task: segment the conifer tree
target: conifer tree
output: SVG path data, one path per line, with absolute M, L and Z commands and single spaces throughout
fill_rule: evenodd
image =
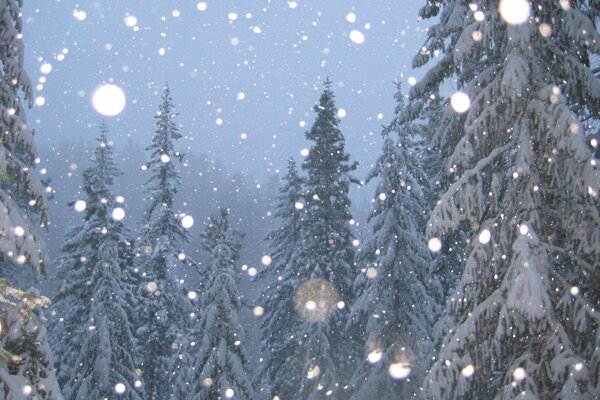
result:
M 165 399 L 175 396 L 176 390 L 173 384 L 181 366 L 179 353 L 183 344 L 182 329 L 189 314 L 189 305 L 186 300 L 184 291 L 177 279 L 176 271 L 187 264 L 183 249 L 188 240 L 188 235 L 175 209 L 175 199 L 180 183 L 180 179 L 177 163 L 181 162 L 182 155 L 174 149 L 174 142 L 182 138 L 174 119 L 176 115 L 169 87 L 165 86 L 158 112 L 154 117 L 156 128 L 151 145 L 146 148 L 150 153 L 150 159 L 146 166 L 150 174 L 146 184 L 147 189 L 146 196 L 147 206 L 141 233 L 139 250 L 140 258 L 138 263 L 143 277 L 142 289 L 144 302 L 138 313 L 138 334 L 145 339 L 141 342 L 143 357 L 143 374 L 146 385 L 146 393 L 150 399 Z
M 221 209 L 218 217 L 212 216 L 205 231 L 202 235 L 202 249 L 210 254 L 210 271 L 208 275 L 210 282 L 202 295 L 198 330 L 199 336 L 195 345 L 194 362 L 189 373 L 191 377 L 188 395 L 194 400 L 207 400 L 221 398 L 253 399 L 253 391 L 249 375 L 248 359 L 245 350 L 245 337 L 239 314 L 241 310 L 241 303 L 237 288 L 238 277 L 235 271 L 235 264 L 239 256 L 243 234 L 236 230 L 230 228 L 227 209 Z
M 456 179 L 441 197 L 432 214 L 428 231 L 434 251 L 445 233 L 466 224 L 472 231 L 465 268 L 457 288 L 448 301 L 447 312 L 453 316 L 456 325 L 445 336 L 440 353 L 425 381 L 427 396 L 433 399 L 493 398 L 498 399 L 527 398 L 551 399 L 592 398 L 599 393 L 600 323 L 596 305 L 592 303 L 591 278 L 600 255 L 599 217 L 597 204 L 600 176 L 585 139 L 577 110 L 583 107 L 596 114 L 600 109 L 600 83 L 589 67 L 590 54 L 600 54 L 600 34 L 585 12 L 599 7 L 597 0 L 562 2 L 535 0 L 511 8 L 508 1 L 483 1 L 471 6 L 459 1 L 428 2 L 421 11 L 422 19 L 440 15 L 440 20 L 429 29 L 427 42 L 412 64 L 417 67 L 430 61 L 434 53 L 440 55 L 423 80 L 411 89 L 412 113 L 449 77 L 455 77 L 461 93 L 450 100 L 463 128 L 446 166 Z M 437 132 L 439 141 L 447 140 L 452 133 L 444 127 Z
M 431 350 L 431 330 L 440 311 L 441 285 L 432 277 L 431 260 L 424 237 L 426 212 L 424 208 L 429 183 L 421 164 L 420 155 L 413 146 L 414 136 L 419 136 L 419 129 L 412 123 L 400 123 L 395 119 L 383 132 L 384 142 L 381 154 L 366 181 L 379 180 L 374 201 L 374 208 L 369 217 L 374 233 L 363 246 L 357 256 L 363 272 L 357 278 L 358 297 L 352 308 L 353 322 L 365 331 L 366 341 L 364 356 L 353 377 L 354 399 L 372 398 L 385 399 L 409 398 L 420 395 L 419 388 L 424 376 Z M 398 83 L 396 114 L 404 112 L 404 100 Z
M 47 341 L 46 333 L 38 308 L 49 306 L 49 300 L 34 291 L 26 291 L 13 287 L 24 281 L 23 277 L 32 271 L 31 275 L 39 277 L 43 273 L 46 260 L 45 246 L 35 226 L 47 226 L 47 206 L 43 184 L 36 176 L 34 169 L 38 162 L 35 147 L 33 130 L 27 124 L 24 101 L 30 108 L 32 104 L 31 82 L 24 68 L 24 46 L 22 36 L 23 21 L 21 11 L 22 1 L 12 0 L 1 0 L 0 5 L 0 40 L 2 50 L 0 56 L 0 286 L 0 398 L 21 398 L 28 395 L 43 399 L 62 399 L 55 374 L 52 357 Z
M 340 130 L 331 82 L 327 80 L 319 102 L 315 107 L 316 119 L 306 137 L 312 144 L 309 154 L 301 166 L 306 173 L 303 201 L 305 211 L 301 228 L 300 245 L 295 256 L 301 264 L 296 273 L 293 297 L 297 316 L 289 322 L 293 337 L 285 342 L 286 371 L 280 371 L 288 377 L 288 382 L 281 387 L 282 393 L 274 394 L 294 399 L 345 398 L 344 388 L 351 374 L 351 366 L 358 356 L 355 333 L 346 329 L 349 313 L 349 306 L 353 301 L 352 285 L 354 276 L 354 238 L 351 228 L 350 200 L 348 196 L 350 184 L 359 182 L 350 175 L 357 167 L 357 162 L 351 163 L 345 149 L 345 140 Z
M 265 280 L 271 279 L 262 297 L 265 315 L 262 324 L 262 353 L 265 360 L 260 375 L 261 390 L 271 399 L 277 393 L 283 398 L 290 398 L 297 393 L 292 383 L 298 378 L 290 379 L 293 374 L 303 374 L 302 368 L 291 368 L 292 365 L 299 367 L 291 358 L 297 345 L 296 330 L 301 323 L 295 310 L 294 293 L 299 284 L 300 270 L 303 266 L 297 254 L 301 241 L 301 232 L 303 209 L 302 179 L 298 173 L 295 160 L 291 158 L 288 163 L 287 173 L 279 192 L 277 207 L 274 215 L 279 221 L 278 227 L 268 234 L 267 240 L 269 241 L 271 262 L 261 274 Z
M 82 222 L 67 233 L 63 248 L 64 253 L 57 268 L 64 281 L 53 306 L 53 346 L 57 354 L 59 378 L 66 399 L 101 398 L 111 398 L 118 394 L 123 398 L 133 400 L 143 398 L 143 388 L 136 369 L 139 365 L 137 344 L 131 323 L 137 299 L 134 283 L 132 236 L 124 224 L 124 211 L 110 190 L 120 173 L 115 165 L 112 147 L 108 139 L 106 124 L 101 124 L 97 147 L 92 158 L 92 165 L 83 172 L 83 191 L 85 198 L 76 202 L 76 209 L 83 213 Z

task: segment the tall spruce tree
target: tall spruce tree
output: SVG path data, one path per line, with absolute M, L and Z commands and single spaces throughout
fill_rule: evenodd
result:
M 37 156 L 34 141 L 34 133 L 27 123 L 24 102 L 31 108 L 32 98 L 31 83 L 24 68 L 24 46 L 22 36 L 23 23 L 21 9 L 22 1 L 2 0 L 0 6 L 0 79 L 0 302 L 0 398 L 21 398 L 28 396 L 44 399 L 62 399 L 54 371 L 53 362 L 39 308 L 48 306 L 49 301 L 34 291 L 24 291 L 13 286 L 30 279 L 22 279 L 26 274 L 39 276 L 43 272 L 46 259 L 45 247 L 35 225 L 47 225 L 47 207 L 44 188 L 34 171 Z
M 566 399 L 577 398 L 590 399 L 600 393 L 600 342 L 598 305 L 592 303 L 591 279 L 600 255 L 599 215 L 597 206 L 600 174 L 586 142 L 577 112 L 586 107 L 593 113 L 600 112 L 600 83 L 589 68 L 590 53 L 600 54 L 600 34 L 585 12 L 600 8 L 598 0 L 561 2 L 542 0 L 519 2 L 520 7 L 510 7 L 510 1 L 483 1 L 473 5 L 454 0 L 441 3 L 428 2 L 421 12 L 422 19 L 440 15 L 440 20 L 429 29 L 427 42 L 412 64 L 420 67 L 440 52 L 435 64 L 411 91 L 415 110 L 449 77 L 456 77 L 460 90 L 470 99 L 470 107 L 461 94 L 453 98 L 463 129 L 446 167 L 454 172 L 456 180 L 441 197 L 432 214 L 428 231 L 433 249 L 439 248 L 439 237 L 465 223 L 472 228 L 468 258 L 456 292 L 452 294 L 446 310 L 455 318 L 455 326 L 448 332 L 436 361 L 424 383 L 427 396 L 432 399 L 495 398 Z M 451 133 L 447 128 L 438 130 L 439 140 L 446 140 Z
M 338 126 L 339 122 L 330 83 L 327 79 L 319 104 L 315 106 L 316 120 L 305 136 L 313 144 L 301 168 L 307 173 L 303 202 L 305 211 L 301 231 L 301 244 L 295 256 L 301 264 L 295 277 L 294 300 L 297 313 L 296 319 L 292 321 L 294 343 L 287 341 L 285 350 L 289 381 L 281 390 L 290 390 L 288 394 L 277 394 L 293 399 L 343 398 L 348 395 L 343 391 L 351 373 L 352 365 L 358 356 L 358 349 L 354 346 L 355 336 L 346 330 L 349 313 L 349 306 L 353 301 L 352 284 L 355 275 L 353 237 L 351 227 L 350 200 L 348 196 L 350 184 L 359 182 L 350 175 L 357 167 L 357 162 L 351 163 L 345 149 L 345 140 Z
M 245 337 L 239 314 L 241 310 L 241 303 L 237 288 L 239 278 L 236 274 L 235 264 L 239 256 L 243 234 L 236 230 L 230 228 L 227 210 L 222 208 L 218 217 L 212 216 L 202 237 L 202 249 L 210 254 L 210 270 L 208 274 L 210 281 L 202 295 L 199 317 L 198 337 L 195 345 L 194 362 L 189 373 L 190 378 L 189 398 L 195 400 L 206 400 L 222 398 L 254 399 L 249 373 L 248 359 L 245 350 Z
M 353 397 L 358 399 L 372 398 L 385 399 L 409 398 L 420 395 L 420 386 L 425 374 L 432 346 L 431 335 L 432 328 L 440 311 L 441 285 L 432 278 L 431 259 L 425 240 L 426 197 L 429 183 L 421 164 L 420 155 L 413 146 L 415 136 L 420 136 L 419 129 L 412 123 L 400 123 L 395 119 L 383 132 L 384 142 L 381 154 L 366 181 L 379 180 L 374 201 L 374 208 L 369 217 L 373 233 L 356 256 L 364 272 L 357 277 L 356 286 L 359 290 L 358 297 L 352 308 L 353 322 L 365 331 L 366 341 L 364 356 L 352 379 Z M 396 114 L 404 112 L 404 100 L 398 84 Z
M 76 210 L 83 213 L 82 222 L 67 233 L 63 248 L 64 253 L 57 267 L 63 282 L 52 311 L 53 319 L 53 347 L 57 354 L 59 378 L 66 399 L 93 399 L 120 397 L 132 400 L 143 398 L 144 392 L 136 369 L 139 365 L 137 342 L 133 334 L 132 319 L 137 300 L 135 288 L 134 259 L 132 236 L 123 222 L 124 211 L 110 190 L 120 173 L 115 165 L 112 147 L 108 138 L 106 124 L 101 124 L 97 147 L 92 155 L 92 165 L 83 172 L 83 192 L 86 198 L 76 202 Z
M 260 275 L 269 283 L 262 296 L 265 316 L 262 322 L 262 339 L 261 346 L 264 362 L 259 378 L 262 397 L 272 399 L 276 394 L 283 398 L 292 398 L 297 392 L 295 385 L 299 375 L 304 373 L 303 368 L 293 358 L 298 339 L 297 330 L 303 322 L 299 319 L 295 309 L 294 294 L 300 283 L 300 269 L 304 267 L 297 252 L 301 244 L 301 236 L 302 218 L 304 213 L 302 187 L 303 179 L 299 176 L 295 160 L 291 158 L 288 163 L 287 173 L 279 190 L 277 208 L 274 215 L 279 221 L 278 227 L 268 234 L 267 240 L 269 241 L 271 262 Z
M 188 242 L 188 234 L 175 210 L 175 199 L 180 180 L 177 164 L 183 157 L 174 149 L 174 142 L 182 138 L 174 121 L 176 115 L 169 87 L 165 86 L 158 112 L 154 117 L 156 128 L 151 145 L 146 148 L 150 153 L 150 160 L 146 165 L 150 175 L 146 183 L 147 190 L 146 195 L 147 207 L 140 235 L 139 258 L 139 266 L 143 276 L 142 292 L 145 300 L 138 313 L 138 334 L 145 339 L 141 343 L 143 358 L 143 374 L 146 385 L 146 393 L 149 398 L 162 400 L 175 396 L 176 391 L 173 383 L 180 367 L 180 352 L 182 344 L 182 329 L 189 312 L 189 307 L 183 289 L 177 279 L 176 271 L 187 265 L 182 248 Z

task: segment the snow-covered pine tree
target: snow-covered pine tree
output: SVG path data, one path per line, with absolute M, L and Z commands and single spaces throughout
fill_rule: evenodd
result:
M 148 398 L 162 400 L 175 396 L 176 390 L 173 384 L 181 366 L 179 350 L 183 344 L 182 332 L 185 321 L 189 314 L 189 306 L 183 289 L 176 278 L 176 270 L 181 269 L 187 264 L 183 249 L 188 240 L 188 234 L 175 210 L 175 199 L 180 181 L 177 163 L 181 161 L 182 155 L 174 149 L 174 142 L 182 138 L 174 119 L 176 115 L 168 84 L 164 89 L 158 113 L 154 116 L 156 128 L 151 145 L 146 148 L 150 153 L 150 160 L 146 165 L 150 175 L 146 183 L 147 191 L 147 208 L 140 234 L 139 259 L 138 265 L 143 276 L 142 290 L 144 301 L 138 312 L 138 330 L 143 357 L 142 369 Z
M 590 399 L 600 393 L 600 319 L 596 304 L 591 303 L 590 278 L 600 258 L 600 219 L 597 206 L 600 177 L 575 110 L 584 106 L 597 114 L 600 110 L 600 83 L 589 68 L 589 53 L 600 54 L 600 34 L 584 11 L 600 7 L 599 1 L 482 1 L 475 4 L 452 0 L 441 3 L 428 2 L 421 11 L 422 19 L 440 15 L 440 21 L 428 29 L 428 39 L 413 64 L 420 67 L 439 53 L 424 79 L 412 88 L 410 96 L 420 104 L 449 77 L 455 77 L 462 94 L 453 96 L 450 102 L 460 115 L 464 128 L 446 167 L 458 178 L 441 197 L 433 212 L 428 229 L 432 249 L 439 248 L 438 237 L 466 222 L 472 229 L 468 258 L 456 292 L 450 297 L 447 309 L 457 323 L 447 334 L 439 355 L 424 384 L 428 397 L 438 399 L 490 398 L 501 399 Z M 440 141 L 450 133 L 445 129 L 439 129 Z
M 31 106 L 31 82 L 23 66 L 24 59 L 22 34 L 21 1 L 11 0 L 1 0 L 0 5 L 0 41 L 3 45 L 3 50 L 0 55 L 1 74 L 0 79 L 0 144 L 0 226 L 3 232 L 0 236 L 0 262 L 11 260 L 20 264 L 29 263 L 40 273 L 45 256 L 43 243 L 36 231 L 35 225 L 46 225 L 47 221 L 46 212 L 47 208 L 44 188 L 34 171 L 37 158 L 33 131 L 27 124 L 23 100 Z
M 24 265 L 31 266 L 34 275 L 40 276 L 46 260 L 45 247 L 34 226 L 47 224 L 46 212 L 47 208 L 43 185 L 34 173 L 37 158 L 34 142 L 34 132 L 27 124 L 23 100 L 32 105 L 31 81 L 23 68 L 24 58 L 24 46 L 22 38 L 23 22 L 21 12 L 22 1 L 12 0 L 0 0 L 0 41 L 2 48 L 0 55 L 0 277 L 0 398 L 20 399 L 31 396 L 43 399 L 62 399 L 54 371 L 52 356 L 47 342 L 45 329 L 37 308 L 48 306 L 49 300 L 34 292 L 25 292 L 12 286 L 19 283 L 30 270 L 24 270 Z
M 342 391 L 351 374 L 352 365 L 359 357 L 359 350 L 353 332 L 346 329 L 349 313 L 349 306 L 353 301 L 352 284 L 355 277 L 353 235 L 351 228 L 350 200 L 348 196 L 350 184 L 359 182 L 349 174 L 357 168 L 357 162 L 351 163 L 345 149 L 345 140 L 338 126 L 339 122 L 331 88 L 331 81 L 327 80 L 318 105 L 314 109 L 318 116 L 306 137 L 313 144 L 301 167 L 307 174 L 303 199 L 304 211 L 299 248 L 294 256 L 300 264 L 293 281 L 296 316 L 289 323 L 294 336 L 285 342 L 285 349 L 280 356 L 286 360 L 285 371 L 281 371 L 280 379 L 288 379 L 287 385 L 280 387 L 292 399 L 343 398 L 347 395 Z
M 63 247 L 63 254 L 57 267 L 63 282 L 55 301 L 52 312 L 52 344 L 57 356 L 58 376 L 66 399 L 95 399 L 119 397 L 134 400 L 143 398 L 143 388 L 136 369 L 139 365 L 137 344 L 132 328 L 133 311 L 137 303 L 134 281 L 134 260 L 132 236 L 123 223 L 124 211 L 110 190 L 117 176 L 121 175 L 115 164 L 112 147 L 107 135 L 108 128 L 102 123 L 97 146 L 92 157 L 92 165 L 83 172 L 83 191 L 85 198 L 76 202 L 76 209 L 83 213 L 82 222 L 67 233 Z
M 354 374 L 351 385 L 354 391 L 353 398 L 360 399 L 372 398 L 383 399 L 411 398 L 420 395 L 420 385 L 425 375 L 432 346 L 431 336 L 432 328 L 440 312 L 441 286 L 432 280 L 431 259 L 425 240 L 426 195 L 429 183 L 421 164 L 420 156 L 413 147 L 414 136 L 418 136 L 421 130 L 412 123 L 400 123 L 395 119 L 382 133 L 384 140 L 382 151 L 373 169 L 367 177 L 367 181 L 379 180 L 374 201 L 374 208 L 368 219 L 374 232 L 357 254 L 357 259 L 364 272 L 359 275 L 355 285 L 358 289 L 357 299 L 352 308 L 352 323 L 359 326 L 366 337 L 365 355 Z M 404 112 L 404 100 L 398 84 L 396 114 Z
M 227 210 L 222 208 L 218 217 L 211 215 L 206 230 L 202 234 L 202 248 L 210 254 L 210 281 L 202 295 L 198 321 L 199 336 L 195 345 L 194 364 L 189 366 L 191 379 L 188 395 L 191 400 L 207 400 L 223 398 L 253 399 L 253 389 L 249 378 L 248 361 L 246 353 L 244 332 L 239 315 L 241 303 L 237 288 L 237 280 L 235 264 L 239 256 L 243 234 L 229 226 Z
M 261 395 L 271 400 L 276 394 L 283 398 L 293 398 L 298 392 L 293 383 L 304 373 L 303 367 L 291 358 L 297 346 L 297 330 L 299 325 L 304 323 L 299 319 L 295 309 L 294 292 L 301 282 L 298 278 L 303 265 L 297 254 L 298 249 L 301 244 L 301 232 L 303 209 L 303 198 L 302 189 L 303 179 L 299 176 L 295 160 L 291 158 L 288 163 L 287 173 L 279 190 L 277 208 L 274 215 L 279 221 L 279 225 L 266 237 L 269 242 L 271 263 L 260 275 L 269 283 L 262 296 L 265 314 L 262 324 L 262 337 L 261 348 L 264 359 L 264 365 L 261 369 L 259 380 Z

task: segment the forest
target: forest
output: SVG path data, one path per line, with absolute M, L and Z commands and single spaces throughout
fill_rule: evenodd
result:
M 418 80 L 390 68 L 387 111 L 376 116 L 378 148 L 371 164 L 349 150 L 365 145 L 343 124 L 351 104 L 333 66 L 317 72 L 316 84 L 302 93 L 314 106 L 302 112 L 302 149 L 277 142 L 286 160 L 267 159 L 269 168 L 253 176 L 249 167 L 238 173 L 224 137 L 218 155 L 186 126 L 189 98 L 178 94 L 178 77 L 168 76 L 153 88 L 155 108 L 135 107 L 119 82 L 107 81 L 88 94 L 97 123 L 88 127 L 95 135 L 70 141 L 40 139 L 52 125 L 35 110 L 56 99 L 40 94 L 54 67 L 42 58 L 37 86 L 29 74 L 27 20 L 23 0 L 0 0 L 0 389 L 0 399 L 254 400 L 351 399 L 600 399 L 600 73 L 600 0 L 537 0 L 425 1 L 414 18 L 429 24 L 409 67 L 420 72 Z M 123 136 L 126 106 L 138 111 L 151 128 L 146 136 Z M 370 23 L 343 36 L 354 47 L 369 41 Z M 79 24 L 105 5 L 99 1 L 86 12 L 76 7 L 71 18 Z M 139 19 L 127 13 L 123 26 L 137 32 Z M 205 13 L 214 3 L 197 2 L 194 12 Z M 218 111 L 215 124 L 227 126 L 229 115 Z M 225 17 L 230 26 L 243 17 L 232 11 Z M 287 12 L 303 5 L 291 0 L 282 6 Z M 353 25 L 358 17 L 349 12 L 345 22 Z M 59 53 L 55 66 L 74 50 Z M 263 34 L 263 28 L 255 24 L 250 34 Z M 82 126 L 74 115 L 59 115 Z M 247 95 L 239 91 L 236 101 L 244 101 Z M 159 48 L 160 57 L 172 49 Z

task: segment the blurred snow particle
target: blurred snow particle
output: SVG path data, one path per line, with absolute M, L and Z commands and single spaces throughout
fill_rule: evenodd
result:
M 561 0 L 559 1 L 561 8 L 563 8 L 565 10 L 569 10 L 571 7 L 570 0 Z
M 145 287 L 148 292 L 153 293 L 157 290 L 157 283 L 153 281 L 146 283 Z
M 21 237 L 24 236 L 25 232 L 24 228 L 23 228 L 20 226 L 15 226 L 14 231 L 14 232 L 17 237 Z
M 232 37 L 230 40 L 230 44 L 234 46 L 240 45 L 239 44 L 240 42 L 238 38 L 236 37 Z
M 410 86 L 414 86 L 417 82 L 416 78 L 413 76 L 412 76 L 408 78 L 408 83 Z
M 186 229 L 188 229 L 192 227 L 194 223 L 194 220 L 192 216 L 188 215 L 187 215 L 183 217 L 181 221 L 182 226 Z
M 239 100 L 244 100 L 245 98 L 246 97 L 244 92 L 239 92 L 236 99 Z
M 436 237 L 432 237 L 434 238 L 429 239 L 428 243 L 428 247 L 430 251 L 434 252 L 438 252 L 440 251 L 442 247 L 442 243 L 440 239 Z
M 573 286 L 572 288 L 571 286 L 570 292 L 572 296 L 576 296 L 578 295 L 580 291 L 578 287 L 577 286 Z
M 39 96 L 35 98 L 35 101 L 34 101 L 37 106 L 43 106 L 45 103 L 45 98 L 43 96 Z
M 248 272 L 247 272 L 250 277 L 253 277 L 257 275 L 257 269 L 253 267 L 249 267 L 251 268 L 248 268 Z
M 252 29 L 253 32 L 257 34 L 258 34 L 262 33 L 262 29 L 258 26 L 254 26 Z
M 227 389 L 226 389 L 225 393 L 225 397 L 228 398 L 232 398 L 234 395 L 234 390 L 230 388 L 229 388 Z
M 523 235 L 526 235 L 528 233 L 529 229 L 527 225 L 523 224 L 521 224 L 519 228 L 519 232 Z
M 351 41 L 357 44 L 361 44 L 364 43 L 365 39 L 365 37 L 363 33 L 357 30 L 352 30 L 349 35 Z
M 382 352 L 381 349 L 375 349 L 368 354 L 367 358 L 369 362 L 369 363 L 373 364 L 376 363 L 381 360 L 382 356 Z
M 299 4 L 295 1 L 292 1 L 288 2 L 288 7 L 291 9 L 295 9 L 298 5 Z
M 73 17 L 78 21 L 83 21 L 86 19 L 87 15 L 86 11 L 85 11 L 77 9 L 73 10 Z
M 366 275 L 369 279 L 373 279 L 376 278 L 377 274 L 377 269 L 373 267 L 369 267 L 366 271 Z
M 264 313 L 264 308 L 261 306 L 255 306 L 253 310 L 253 314 L 257 317 L 261 317 Z
M 262 264 L 265 266 L 269 266 L 271 264 L 272 260 L 272 258 L 268 255 L 264 255 L 261 260 Z
M 45 63 L 40 66 L 40 72 L 44 74 L 49 74 L 52 70 L 52 65 L 49 63 Z
M 474 14 L 474 18 L 475 20 L 480 22 L 484 20 L 485 18 L 485 16 L 483 12 L 481 11 L 476 11 Z
M 317 322 L 326 320 L 336 308 L 337 302 L 337 293 L 332 284 L 325 280 L 321 279 L 312 279 L 305 282 L 298 287 L 294 296 L 295 307 L 301 318 L 310 322 Z
M 309 369 L 307 373 L 307 378 L 309 379 L 313 379 L 317 378 L 320 374 L 320 367 L 317 365 Z
M 300 210 L 302 210 L 304 208 L 304 204 L 301 202 L 296 202 L 295 205 L 295 209 Z
M 114 390 L 116 394 L 121 394 L 125 393 L 126 389 L 126 386 L 122 383 L 118 383 L 114 386 Z
M 160 158 L 161 162 L 166 163 L 168 163 L 170 161 L 170 157 L 166 154 L 162 154 Z
M 187 298 L 190 300 L 195 300 L 197 297 L 197 292 L 193 291 L 189 291 L 187 294 Z
M 550 37 L 552 33 L 552 28 L 550 24 L 546 23 L 542 23 L 539 27 L 539 31 L 542 36 L 546 38 Z
M 75 203 L 75 211 L 80 212 L 82 212 L 87 206 L 87 205 L 84 200 L 77 200 Z
M 474 374 L 475 370 L 473 365 L 471 364 L 466 365 L 461 371 L 461 374 L 465 377 L 470 377 Z
M 408 377 L 411 371 L 411 367 L 409 363 L 405 362 L 400 362 L 396 363 L 393 363 L 389 365 L 388 371 L 391 377 L 395 379 L 404 379 Z
M 220 126 L 221 125 L 223 124 L 223 119 L 221 118 L 217 118 L 215 121 L 216 125 Z
M 114 84 L 106 84 L 97 88 L 92 95 L 92 104 L 95 110 L 99 113 L 106 116 L 115 116 L 121 113 L 125 107 L 126 103 L 126 98 L 122 89 Z
M 515 382 L 518 382 L 522 380 L 526 377 L 526 372 L 524 368 L 520 367 L 517 367 L 513 372 L 513 378 Z
M 491 237 L 491 234 L 489 230 L 487 229 L 485 229 L 481 231 L 478 238 L 480 243 L 485 244 L 486 244 L 490 241 Z
M 248 134 L 244 132 L 242 132 L 240 136 L 240 137 L 242 140 L 246 140 L 248 138 Z
M 530 11 L 530 6 L 529 1 L 525 0 L 500 0 L 499 7 L 499 12 L 503 20 L 507 23 L 511 25 L 517 25 L 525 23 L 529 19 Z
M 307 148 L 303 148 L 302 150 L 301 148 L 300 154 L 305 157 L 309 155 L 309 150 Z
M 231 12 L 228 14 L 228 18 L 230 21 L 234 21 L 237 20 L 238 16 L 237 13 L 233 12 Z
M 344 118 L 347 114 L 345 109 L 341 108 L 339 109 L 337 114 L 339 118 Z
M 356 21 L 356 15 L 352 12 L 351 12 L 346 15 L 346 20 L 351 23 L 357 22 Z
M 32 393 L 32 387 L 29 385 L 24 385 L 22 389 L 22 391 L 23 395 L 28 396 Z
M 160 56 L 164 56 L 166 52 L 165 48 L 159 48 L 158 53 Z
M 124 196 L 118 195 L 117 197 L 116 195 L 115 201 L 118 203 L 124 203 L 125 201 L 125 200 Z
M 198 2 L 196 8 L 200 11 L 205 11 L 207 8 L 207 3 L 205 2 Z
M 124 18 L 124 22 L 127 27 L 133 27 L 137 25 L 137 17 L 136 17 L 132 15 L 129 15 Z
M 116 221 L 120 221 L 124 219 L 125 215 L 125 212 L 123 208 L 118 207 L 114 209 L 111 214 L 112 219 Z
M 460 114 L 465 112 L 469 109 L 470 105 L 470 99 L 464 92 L 458 92 L 451 96 L 450 104 L 454 111 Z

